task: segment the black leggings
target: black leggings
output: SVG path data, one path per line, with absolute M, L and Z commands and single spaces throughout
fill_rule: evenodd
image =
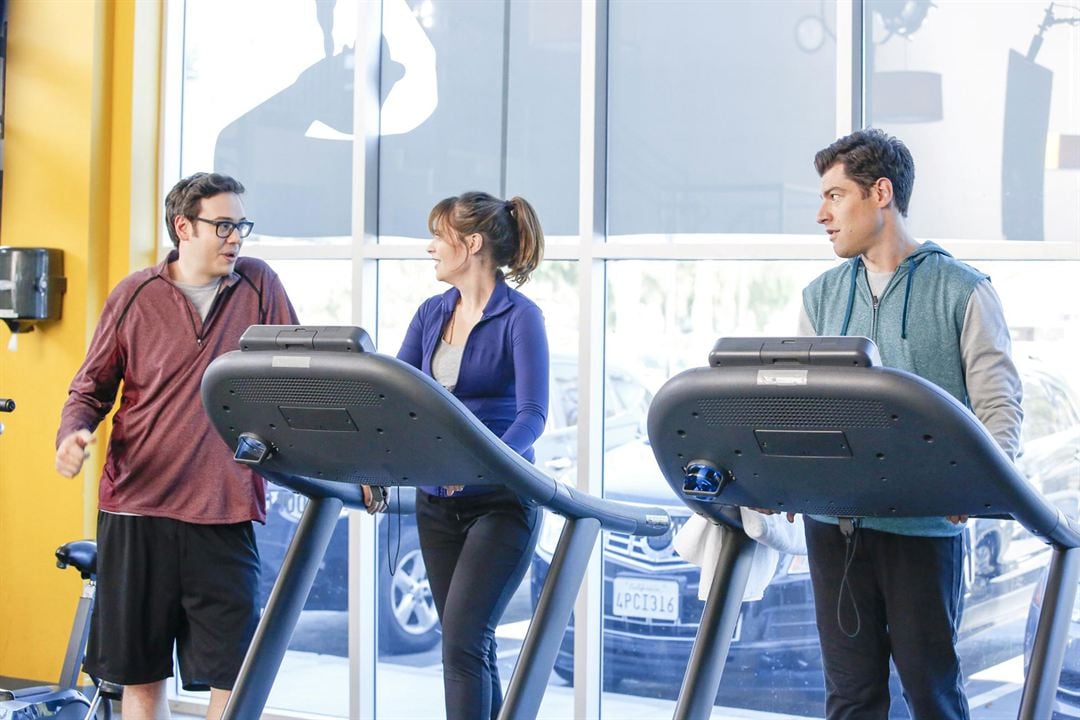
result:
M 540 525 L 538 507 L 524 504 L 512 491 L 501 488 L 479 495 L 440 498 L 420 491 L 417 500 L 417 522 L 421 549 L 438 614 L 442 623 L 445 703 L 447 720 L 480 720 L 497 717 L 502 703 L 502 693 L 497 664 L 495 628 L 524 575 L 533 553 Z

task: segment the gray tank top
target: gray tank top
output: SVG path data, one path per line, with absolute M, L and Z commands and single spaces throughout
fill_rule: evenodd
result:
M 454 391 L 458 380 L 464 347 L 464 345 L 452 345 L 441 339 L 432 359 L 432 374 L 436 381 L 449 391 Z

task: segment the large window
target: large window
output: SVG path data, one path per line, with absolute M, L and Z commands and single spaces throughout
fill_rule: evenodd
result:
M 167 166 L 177 161 L 181 176 L 211 169 L 238 177 L 246 186 L 245 209 L 257 221 L 254 240 L 284 242 L 336 237 L 343 239 L 351 235 L 353 64 L 357 25 L 357 4 L 349 2 L 296 3 L 283 0 L 268 3 L 243 1 L 222 4 L 201 0 L 184 1 L 182 25 L 175 28 L 177 38 L 183 40 L 182 117 L 177 146 L 179 157 L 167 158 Z
M 866 43 L 867 121 L 905 138 L 919 164 L 915 195 L 919 210 L 912 218 L 912 229 L 922 237 L 988 240 L 1079 242 L 1080 234 L 1080 31 L 1067 20 L 1080 14 L 1072 5 L 1021 1 L 986 3 L 900 3 L 872 0 L 868 4 Z M 1048 12 L 1051 24 L 1043 28 Z
M 577 235 L 578 133 L 580 10 L 573 2 L 471 2 L 467 0 L 432 0 L 408 5 L 402 0 L 384 3 L 384 38 L 381 72 L 384 99 L 379 150 L 379 234 L 382 242 L 428 241 L 427 214 L 436 200 L 479 188 L 500 196 L 522 195 L 536 207 L 549 239 Z
M 267 259 L 283 279 L 303 323 L 366 325 L 382 353 L 395 354 L 420 301 L 443 291 L 426 256 L 428 212 L 439 199 L 473 189 L 526 198 L 536 206 L 548 239 L 548 258 L 523 291 L 543 308 L 552 354 L 548 427 L 535 449 L 542 471 L 610 498 L 665 506 L 680 527 L 688 515 L 657 471 L 645 425 L 651 398 L 668 377 L 706 363 L 710 347 L 723 335 L 781 335 L 795 332 L 804 285 L 837 261 L 815 218 L 820 201 L 813 153 L 856 127 L 874 124 L 906 141 L 918 167 L 908 226 L 919 240 L 933 240 L 990 275 L 1004 304 L 1025 391 L 1022 471 L 1073 517 L 1080 509 L 1080 297 L 1080 25 L 1080 10 L 1059 3 L 859 0 L 846 5 L 814 0 L 609 0 L 595 4 L 559 0 L 181 1 L 170 3 L 163 187 L 198 169 L 233 173 L 246 184 L 245 207 L 257 226 L 243 252 Z M 411 516 L 342 517 L 270 700 L 270 712 L 411 719 L 444 717 L 439 627 Z M 605 532 L 591 580 L 594 588 L 563 639 L 540 716 L 670 717 L 701 611 L 697 571 L 672 551 L 671 536 L 646 540 Z M 1010 522 L 979 519 L 968 524 L 961 654 L 974 718 L 1015 714 L 1047 548 Z M 717 704 L 716 717 L 821 717 L 824 692 L 806 558 L 783 556 L 762 599 L 744 604 Z M 548 514 L 528 573 L 495 633 L 505 690 L 563 523 Z M 258 530 L 268 591 L 305 501 L 273 488 L 268 525 Z M 370 77 L 380 108 L 376 127 L 357 88 Z M 358 603 L 375 615 L 349 629 Z M 893 717 L 907 717 L 895 678 Z M 628 589 L 649 603 L 625 605 Z M 581 429 L 602 440 L 584 447 Z
M 817 191 L 811 157 L 822 141 L 836 131 L 836 44 L 827 35 L 835 24 L 833 3 L 805 0 L 761 3 L 741 2 L 650 1 L 613 1 L 610 8 L 608 229 L 611 240 L 661 240 L 664 236 L 727 233 L 813 233 Z M 799 29 L 810 21 L 822 37 L 808 48 Z

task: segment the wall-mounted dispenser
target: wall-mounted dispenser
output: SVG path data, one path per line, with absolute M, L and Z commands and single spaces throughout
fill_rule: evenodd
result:
M 61 316 L 61 296 L 66 290 L 66 279 L 63 275 L 63 255 L 61 250 L 48 248 L 24 248 L 2 246 L 0 250 L 0 317 L 14 333 L 30 332 L 39 321 L 58 320 Z

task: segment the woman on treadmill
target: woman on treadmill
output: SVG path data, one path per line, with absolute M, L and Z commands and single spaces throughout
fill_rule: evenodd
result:
M 507 283 L 524 284 L 543 258 L 543 232 L 533 207 L 520 196 L 504 201 L 479 191 L 439 201 L 429 214 L 428 226 L 433 238 L 426 250 L 434 261 L 435 278 L 453 287 L 423 302 L 411 322 L 397 357 L 428 374 L 454 394 L 481 422 L 527 460 L 534 461 L 533 446 L 545 427 L 548 406 L 549 354 L 542 313 L 537 305 Z M 539 509 L 501 485 L 450 485 L 423 486 L 417 494 L 417 522 L 421 549 L 442 628 L 445 701 L 447 720 L 495 719 L 503 701 L 497 665 L 495 628 L 527 569 L 539 531 Z

